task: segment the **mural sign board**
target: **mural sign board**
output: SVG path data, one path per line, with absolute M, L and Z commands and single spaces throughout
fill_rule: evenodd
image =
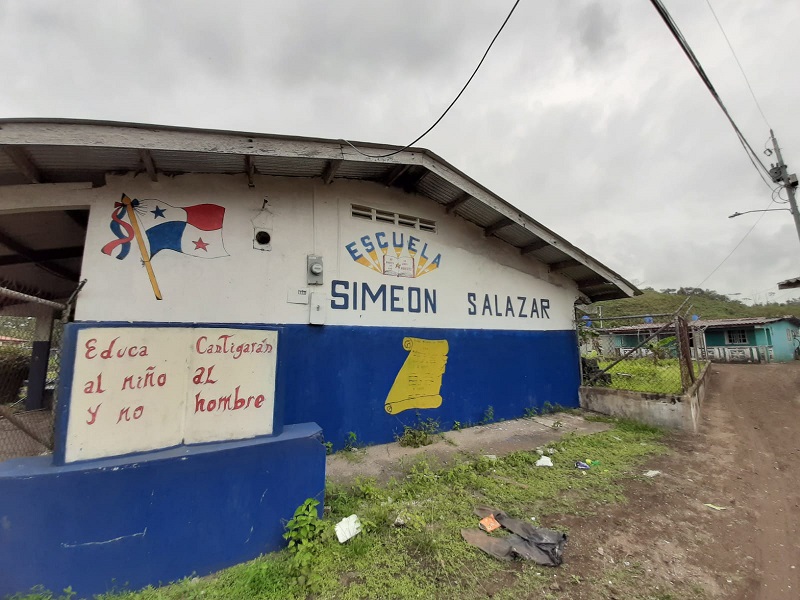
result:
M 181 444 L 243 439 L 272 433 L 278 332 L 252 329 L 132 327 L 128 328 L 85 328 L 78 332 L 67 432 L 65 460 L 69 462 L 157 449 Z

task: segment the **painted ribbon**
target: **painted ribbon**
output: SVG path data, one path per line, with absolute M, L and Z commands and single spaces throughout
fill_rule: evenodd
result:
M 111 256 L 113 251 L 118 247 L 121 247 L 119 252 L 116 258 L 122 260 L 127 256 L 130 250 L 130 243 L 134 237 L 134 230 L 130 224 L 122 220 L 127 215 L 127 206 L 120 202 L 116 202 L 114 210 L 112 213 L 112 220 L 110 224 L 110 229 L 118 238 L 108 243 L 101 248 L 102 253 Z M 139 200 L 135 199 L 131 201 L 134 208 L 139 205 Z

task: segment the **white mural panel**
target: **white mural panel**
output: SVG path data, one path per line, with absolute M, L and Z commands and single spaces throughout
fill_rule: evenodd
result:
M 78 332 L 67 432 L 65 460 L 70 462 L 156 449 L 188 443 L 241 439 L 272 433 L 273 424 L 277 331 L 204 328 L 86 328 Z
M 367 182 L 340 182 L 327 186 L 316 180 L 262 178 L 250 189 L 238 177 L 184 176 L 158 184 L 128 177 L 111 177 L 106 187 L 85 191 L 91 210 L 82 275 L 89 280 L 78 300 L 76 317 L 80 320 L 123 320 L 161 322 L 310 323 L 310 306 L 296 299 L 324 295 L 324 314 L 314 314 L 314 321 L 334 325 L 543 330 L 571 329 L 576 288 L 572 282 L 548 272 L 547 267 L 495 238 L 485 238 L 483 230 L 449 213 L 430 200 Z M 323 257 L 322 285 L 309 285 L 307 255 Z M 392 221 L 353 217 L 353 204 L 400 216 Z M 269 244 L 258 244 L 254 238 L 260 229 L 269 234 Z
M 247 438 L 272 432 L 273 422 L 277 343 L 277 331 L 226 329 L 194 329 L 192 339 L 189 390 L 187 395 L 184 439 L 186 443 L 208 442 L 223 439 Z

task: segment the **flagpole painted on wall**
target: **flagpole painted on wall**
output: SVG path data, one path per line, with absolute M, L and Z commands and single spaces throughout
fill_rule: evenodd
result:
M 149 255 L 142 235 L 131 199 L 126 194 L 122 194 L 122 202 L 126 207 L 142 257 L 143 262 L 146 268 L 155 296 L 157 300 L 162 300 L 162 296 L 151 264 Z

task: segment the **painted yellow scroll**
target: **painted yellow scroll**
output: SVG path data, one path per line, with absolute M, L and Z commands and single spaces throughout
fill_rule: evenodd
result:
M 396 414 L 411 409 L 426 409 L 439 407 L 443 401 L 440 392 L 449 348 L 447 340 L 429 340 L 407 337 L 403 339 L 403 347 L 409 353 L 396 378 L 385 402 L 385 411 L 390 414 Z

